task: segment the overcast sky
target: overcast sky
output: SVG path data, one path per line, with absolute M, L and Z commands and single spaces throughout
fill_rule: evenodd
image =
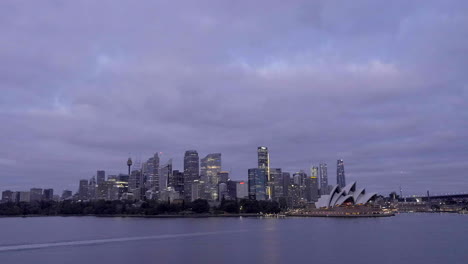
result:
M 344 158 L 347 181 L 356 180 L 359 185 L 386 195 L 402 186 L 404 194 L 431 192 L 468 192 L 468 1 L 329 1 L 152 1 L 21 1 L 5 0 L 0 2 L 0 189 L 25 190 L 34 187 L 77 190 L 79 179 L 92 177 L 99 168 L 111 175 L 126 171 L 126 161 L 130 152 L 133 159 L 143 161 L 156 152 L 162 152 L 162 162 L 174 158 L 174 169 L 183 169 L 182 161 L 185 149 L 197 149 L 201 157 L 213 152 L 222 152 L 223 169 L 232 171 L 233 179 L 247 179 L 247 168 L 256 167 L 256 147 L 262 145 L 269 146 L 271 165 L 292 173 L 326 161 L 331 184 L 336 182 L 336 159 Z

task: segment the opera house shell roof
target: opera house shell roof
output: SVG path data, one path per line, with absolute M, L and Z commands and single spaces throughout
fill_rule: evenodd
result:
M 347 185 L 342 189 L 337 185 L 333 188 L 329 195 L 322 195 L 316 203 L 316 208 L 332 207 L 339 206 L 343 204 L 347 204 L 360 205 L 370 203 L 368 202 L 372 200 L 378 195 L 375 192 L 371 193 L 366 193 L 366 190 L 364 188 L 358 189 L 356 187 L 356 182 Z

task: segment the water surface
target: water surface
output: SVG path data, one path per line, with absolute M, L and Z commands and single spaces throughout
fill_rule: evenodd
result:
M 394 217 L 384 218 L 356 218 L 352 219 L 332 218 L 297 218 L 275 219 L 243 218 L 204 218 L 182 219 L 127 218 L 68 217 L 0 218 L 0 263 L 84 263 L 88 264 L 101 263 L 297 263 L 435 263 L 468 263 L 468 215 L 444 214 L 402 214 Z

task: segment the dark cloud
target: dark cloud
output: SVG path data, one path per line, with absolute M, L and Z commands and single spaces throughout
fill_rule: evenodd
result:
M 421 2 L 395 1 L 235 1 L 203 1 L 180 3 L 165 1 L 46 1 L 22 3 L 4 0 L 0 5 L 0 120 L 2 124 L 0 150 L 0 189 L 27 189 L 33 186 L 76 189 L 79 178 L 90 178 L 98 168 L 113 173 L 124 172 L 128 153 L 142 161 L 155 152 L 163 152 L 162 159 L 174 158 L 176 167 L 181 169 L 185 149 L 197 149 L 202 156 L 212 152 L 223 152 L 223 169 L 232 170 L 234 179 L 247 178 L 247 168 L 255 167 L 257 145 L 270 146 L 272 166 L 292 172 L 323 162 L 328 162 L 331 181 L 335 180 L 336 159 L 344 158 L 348 178 L 385 193 L 402 186 L 406 192 L 423 192 L 428 189 L 435 192 L 465 191 L 467 186 L 468 130 L 467 98 L 468 6 L 465 1 L 427 1 Z

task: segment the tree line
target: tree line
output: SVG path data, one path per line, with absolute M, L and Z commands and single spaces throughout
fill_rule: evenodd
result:
M 0 216 L 12 216 L 33 215 L 42 216 L 65 215 L 179 215 L 202 214 L 223 214 L 227 213 L 232 214 L 256 214 L 260 213 L 269 214 L 279 213 L 281 211 L 278 203 L 273 201 L 261 201 L 242 199 L 238 201 L 234 200 L 222 200 L 218 206 L 210 207 L 207 200 L 199 199 L 189 203 L 171 203 L 152 200 L 144 201 L 122 201 L 118 200 L 112 201 L 99 200 L 91 201 L 60 201 L 62 202 L 48 201 L 20 202 L 18 203 L 9 202 L 0 204 Z

